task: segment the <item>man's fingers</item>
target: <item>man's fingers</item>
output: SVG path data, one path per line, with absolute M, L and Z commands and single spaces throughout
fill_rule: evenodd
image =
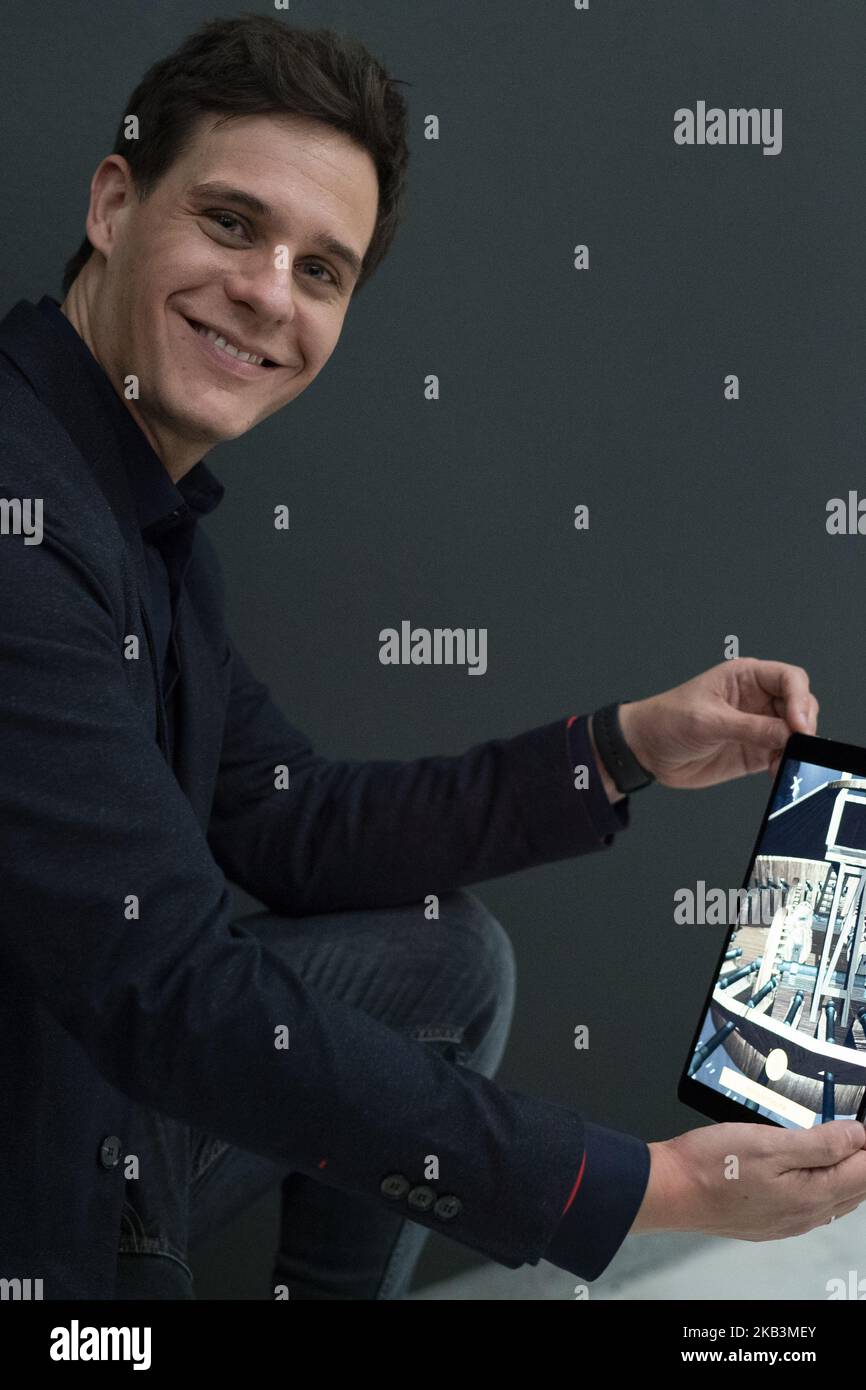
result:
M 784 719 L 763 715 L 746 713 L 728 708 L 723 713 L 720 723 L 720 735 L 727 740 L 759 746 L 766 749 L 768 754 L 772 751 L 774 756 L 783 750 L 790 736 L 790 730 Z
M 842 1164 L 855 1155 L 862 1155 L 866 1144 L 866 1128 L 862 1122 L 846 1119 L 815 1126 L 808 1130 L 786 1130 L 782 1135 L 774 1136 L 778 1151 L 789 1159 L 784 1168 L 821 1168 Z M 859 1190 L 857 1182 L 863 1182 L 863 1194 L 866 1195 L 866 1172 L 862 1156 L 855 1165 L 847 1171 L 853 1179 L 850 1194 L 840 1193 L 839 1200 L 857 1198 Z
M 809 676 L 804 668 L 787 663 L 756 660 L 754 672 L 760 686 L 769 695 L 775 697 L 774 706 L 783 716 L 791 728 L 811 734 L 816 728 L 817 703 L 809 687 Z M 778 710 L 777 700 L 782 703 L 782 709 Z

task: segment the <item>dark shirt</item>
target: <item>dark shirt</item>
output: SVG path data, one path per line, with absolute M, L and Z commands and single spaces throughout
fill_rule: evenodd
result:
M 46 294 L 36 306 L 71 341 L 96 382 L 121 443 L 121 450 L 137 512 L 148 567 L 150 610 L 166 714 L 170 750 L 174 751 L 175 697 L 180 670 L 175 631 L 184 578 L 198 518 L 212 511 L 222 499 L 225 489 L 201 460 L 176 485 L 112 384 L 108 376 L 54 299 Z
M 222 499 L 225 489 L 201 460 L 175 485 L 103 369 L 53 298 L 44 295 L 37 306 L 76 349 L 98 386 L 108 415 L 116 430 L 135 503 L 148 565 L 150 607 L 169 733 L 169 748 L 174 749 L 175 697 L 181 676 L 175 633 L 178 608 L 183 599 L 183 583 L 198 518 L 212 511 Z M 645 1141 L 584 1121 L 585 1149 L 576 1159 L 575 1180 L 556 1233 L 545 1255 L 566 1271 L 589 1270 L 592 1279 L 606 1267 L 628 1230 L 641 1203 L 649 1179 L 650 1157 Z M 587 766 L 588 784 L 581 794 L 589 797 L 592 818 L 607 844 L 629 824 L 629 797 L 612 804 L 608 801 L 590 742 L 587 716 L 569 716 L 566 722 L 569 767 Z

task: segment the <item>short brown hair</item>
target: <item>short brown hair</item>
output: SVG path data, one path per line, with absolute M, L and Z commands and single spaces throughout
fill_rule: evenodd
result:
M 406 102 L 396 85 L 411 85 L 388 76 L 381 64 L 356 40 L 327 29 L 309 30 L 288 26 L 272 16 L 245 15 L 235 19 L 207 21 L 173 52 L 152 66 L 132 93 L 118 128 L 113 151 L 128 161 L 139 200 L 145 200 L 161 177 L 183 151 L 200 116 L 210 112 L 231 117 L 258 114 L 293 114 L 315 118 L 347 134 L 368 151 L 376 166 L 379 188 L 377 220 L 354 292 L 356 296 L 388 252 L 404 213 L 408 158 Z M 65 267 L 62 285 L 65 295 L 94 250 L 87 236 Z M 129 140 L 125 136 L 126 117 L 133 114 L 139 118 L 139 139 Z

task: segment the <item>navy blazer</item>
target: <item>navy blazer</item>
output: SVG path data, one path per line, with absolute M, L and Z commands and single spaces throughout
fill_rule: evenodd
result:
M 650 1167 L 644 1141 L 594 1124 L 566 1106 L 508 1089 L 444 1058 L 349 1005 L 322 997 L 233 919 L 232 881 L 274 911 L 290 915 L 403 904 L 521 869 L 608 847 L 613 839 L 597 798 L 572 786 L 573 747 L 590 750 L 583 719 L 567 734 L 565 720 L 472 747 L 461 755 L 363 763 L 326 759 L 286 719 L 235 648 L 224 623 L 222 578 L 213 546 L 197 526 L 176 628 L 182 671 L 174 768 L 169 765 L 164 708 L 156 670 L 146 559 L 118 440 L 92 379 L 73 356 L 57 355 L 57 330 L 25 300 L 0 323 L 0 498 L 43 500 L 43 539 L 34 545 L 12 530 L 0 536 L 0 826 L 3 860 L 0 1022 L 0 1278 L 42 1278 L 45 1298 L 112 1298 L 124 1191 L 122 1148 L 144 1106 L 343 1190 L 394 1207 L 396 1174 L 420 1182 L 419 1154 L 447 1155 L 448 1184 L 432 1208 L 405 1214 L 511 1268 L 547 1257 L 590 1280 L 610 1262 L 640 1206 Z M 290 1026 L 290 1050 L 272 1045 L 277 1025 Z M 274 789 L 276 766 L 289 767 L 289 789 Z

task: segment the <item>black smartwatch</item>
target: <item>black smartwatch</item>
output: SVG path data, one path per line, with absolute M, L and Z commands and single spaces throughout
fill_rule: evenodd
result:
M 618 715 L 619 704 L 628 702 L 616 702 L 601 708 L 592 715 L 592 731 L 599 755 L 619 791 L 628 794 L 646 787 L 655 781 L 654 775 L 642 766 L 624 739 Z

